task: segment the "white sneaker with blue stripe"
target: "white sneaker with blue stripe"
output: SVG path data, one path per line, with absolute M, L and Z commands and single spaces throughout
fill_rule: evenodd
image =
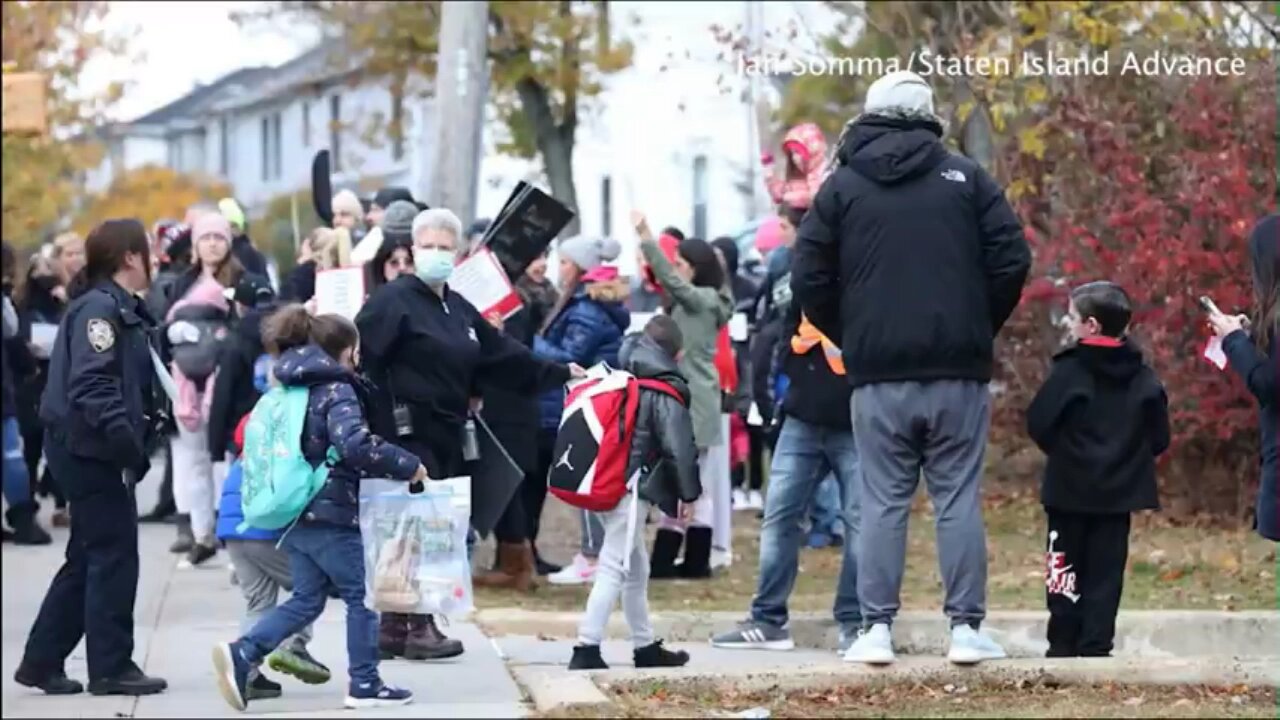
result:
M 751 620 L 747 620 L 739 624 L 738 628 L 711 638 L 711 646 L 728 649 L 746 649 L 788 651 L 793 650 L 795 646 L 791 633 L 786 629 Z

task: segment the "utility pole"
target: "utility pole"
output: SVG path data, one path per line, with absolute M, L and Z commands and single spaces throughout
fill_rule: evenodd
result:
M 423 138 L 429 142 L 434 141 L 433 163 L 429 201 L 433 207 L 445 207 L 455 212 L 465 224 L 474 219 L 478 184 L 481 132 L 487 87 L 488 2 L 442 2 L 435 100 L 437 125 L 433 138 Z
M 747 75 L 747 89 L 746 116 L 748 135 L 748 144 L 746 156 L 747 179 L 750 190 L 747 199 L 747 217 L 753 221 L 758 215 L 759 188 L 762 184 L 759 179 L 760 134 L 767 132 L 767 128 L 758 127 L 758 119 L 757 105 L 760 99 L 759 86 L 759 77 L 755 72 Z M 758 15 L 759 3 L 754 0 L 744 0 L 745 30 L 748 42 L 745 51 L 751 60 L 760 60 L 762 20 Z

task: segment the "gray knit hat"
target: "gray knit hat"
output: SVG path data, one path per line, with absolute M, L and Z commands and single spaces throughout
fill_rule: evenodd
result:
M 414 203 L 404 200 L 398 200 L 393 202 L 386 208 L 381 225 L 384 238 L 394 242 L 411 242 L 413 221 L 419 212 L 418 208 Z
M 584 271 L 594 270 L 606 262 L 614 261 L 621 254 L 621 246 L 617 241 L 611 238 L 580 235 L 560 242 L 558 246 L 558 251 L 561 257 L 567 258 Z

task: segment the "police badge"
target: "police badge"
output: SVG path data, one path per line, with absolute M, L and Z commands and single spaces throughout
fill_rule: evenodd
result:
M 108 321 L 97 318 L 88 320 L 87 331 L 89 342 L 94 351 L 100 353 L 105 352 L 113 347 L 116 339 L 114 329 Z

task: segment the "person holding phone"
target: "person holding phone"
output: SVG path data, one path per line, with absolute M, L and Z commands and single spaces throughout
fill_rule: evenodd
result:
M 1244 381 L 1261 406 L 1260 421 L 1262 455 L 1260 461 L 1262 473 L 1256 507 L 1255 528 L 1260 535 L 1272 541 L 1280 541 L 1280 493 L 1277 488 L 1280 478 L 1280 448 L 1277 444 L 1277 428 L 1280 424 L 1280 400 L 1278 396 L 1276 360 L 1280 355 L 1277 343 L 1280 336 L 1280 254 L 1277 247 L 1280 243 L 1280 214 L 1271 214 L 1261 220 L 1253 229 L 1249 240 L 1255 303 L 1255 317 L 1252 324 L 1246 316 L 1225 314 L 1207 298 L 1201 300 L 1209 314 L 1209 324 L 1221 342 L 1230 366 Z

